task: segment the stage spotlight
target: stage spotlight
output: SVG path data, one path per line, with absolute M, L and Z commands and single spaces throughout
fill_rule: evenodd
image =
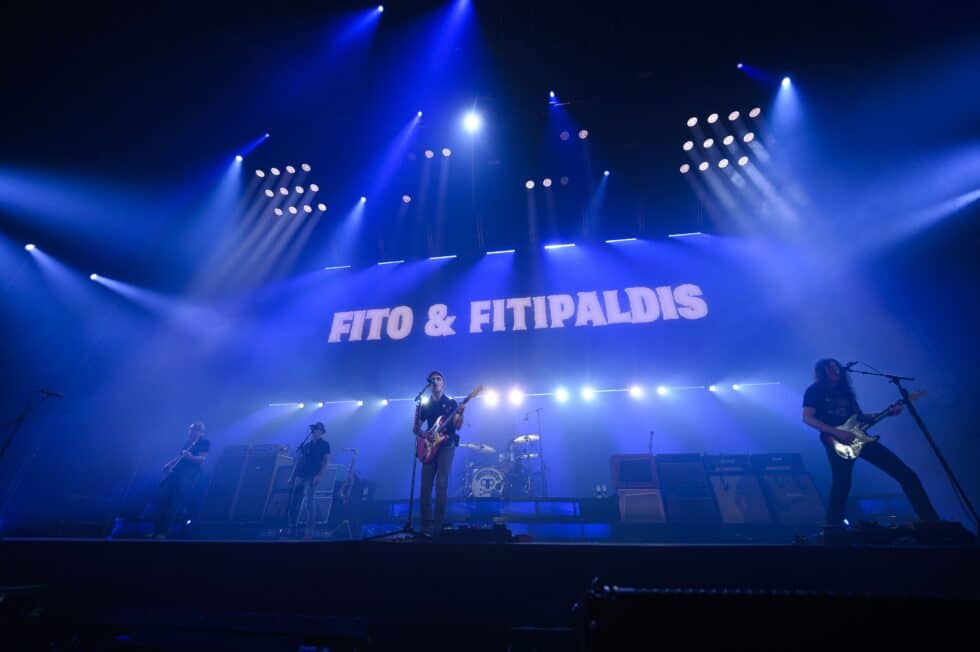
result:
M 323 203 L 319 203 L 317 207 L 320 212 L 324 212 L 328 209 L 327 208 L 326 204 Z
M 524 398 L 524 393 L 518 388 L 512 388 L 508 394 L 508 400 L 510 404 L 517 406 L 523 402 Z
M 377 10 L 379 13 L 383 13 L 384 9 L 383 5 L 379 5 L 377 8 Z
M 738 62 L 737 64 L 737 68 L 739 69 L 743 69 L 744 65 L 742 62 Z
M 634 385 L 629 388 L 629 394 L 631 398 L 638 399 L 644 397 L 644 391 L 642 387 L 638 385 Z
M 756 107 L 749 111 L 749 117 L 754 118 L 758 117 L 761 113 L 761 108 L 757 107 Z
M 709 167 L 709 163 L 705 161 L 699 164 L 698 169 L 703 172 L 707 170 Z
M 570 133 L 567 131 L 563 131 L 559 134 L 559 138 L 563 141 L 568 141 L 570 138 Z
M 420 118 L 423 116 L 423 112 L 421 110 L 417 112 L 417 117 Z
M 740 166 L 744 166 L 748 163 L 749 159 L 749 157 L 747 156 L 743 156 L 738 159 L 738 165 Z
M 431 150 L 428 150 L 428 149 L 424 151 L 424 154 L 425 158 L 430 159 L 434 157 L 434 152 Z
M 364 405 L 364 401 L 363 400 L 359 400 L 355 402 L 357 407 L 361 407 Z
M 95 281 L 99 280 L 100 276 L 98 274 L 94 273 L 92 273 L 89 278 L 91 279 L 89 280 Z
M 265 196 L 269 198 L 273 198 L 274 196 L 274 192 L 270 189 L 266 189 L 264 192 Z
M 481 114 L 474 111 L 468 111 L 463 118 L 463 128 L 469 133 L 475 133 L 481 129 L 483 123 Z
M 303 208 L 304 212 L 308 213 L 312 213 L 313 208 L 309 205 L 304 205 Z
M 442 155 L 447 158 L 451 156 L 452 152 L 450 148 L 446 147 L 441 150 Z
M 554 91 L 549 91 L 549 98 L 551 99 L 555 99 L 556 97 L 556 95 Z
M 282 209 L 277 207 L 278 208 L 274 208 L 273 211 L 276 216 L 281 216 L 283 215 L 283 211 Z
M 719 116 L 717 113 L 713 113 L 708 116 L 707 121 L 709 124 L 713 124 L 718 121 Z
M 319 192 L 319 188 L 318 184 L 312 183 L 309 185 L 309 189 L 314 192 Z
M 713 393 L 718 391 L 718 387 L 715 385 L 709 385 L 708 387 L 708 391 Z
M 283 196 L 288 195 L 289 190 L 285 187 L 281 187 L 280 190 L 280 194 L 285 195 Z
M 323 408 L 324 406 L 324 402 L 320 401 L 322 402 L 318 402 L 317 405 L 318 408 Z
M 302 186 L 296 186 L 295 189 L 297 193 L 302 194 L 306 191 L 305 190 Z
M 534 188 L 535 184 L 533 180 L 527 180 L 524 185 L 525 185 L 526 189 L 530 190 Z
M 738 391 L 741 389 L 741 385 L 737 384 L 734 384 L 731 386 L 733 391 Z
M 388 399 L 382 399 L 379 401 L 379 405 L 383 407 L 388 405 L 389 403 Z
M 278 177 L 281 173 L 279 169 L 273 166 L 270 170 L 273 175 Z
M 718 167 L 722 169 L 728 167 L 729 163 L 728 159 L 724 158 L 722 158 L 718 163 Z
M 686 123 L 688 127 L 692 127 L 696 126 L 698 120 L 697 118 L 692 116 L 692 117 L 688 119 Z
M 586 386 L 581 389 L 580 395 L 582 399 L 586 401 L 590 401 L 594 399 L 595 395 L 595 390 L 590 386 Z
M 714 139 L 712 138 L 707 138 L 703 143 L 703 147 L 707 149 L 712 147 L 714 143 Z
M 36 248 L 35 244 L 29 243 L 24 246 L 26 251 L 34 251 Z
M 782 79 L 781 83 L 782 87 L 786 88 L 790 86 L 791 85 L 791 81 L 790 77 L 787 76 Z
M 287 173 L 291 174 L 295 174 L 296 170 L 292 165 L 287 165 L 285 169 Z
M 694 145 L 693 141 L 689 140 L 685 142 L 684 143 L 682 147 L 684 151 L 689 151 L 693 149 Z
M 309 172 L 311 171 L 311 167 L 308 163 L 305 163 L 301 164 L 301 167 L 304 172 Z
M 608 170 L 604 170 L 603 175 L 606 177 L 610 176 L 610 171 Z
M 727 146 L 730 146 L 734 141 L 734 136 L 730 134 L 723 139 L 723 144 Z
M 359 200 L 361 204 L 366 203 L 367 199 L 366 196 L 361 196 Z
M 256 176 L 260 178 L 264 178 L 266 175 L 264 171 L 260 169 L 256 169 L 255 172 Z
M 412 201 L 412 199 L 410 195 L 406 194 L 404 195 L 403 195 L 401 199 L 402 199 L 403 203 L 408 204 Z
M 690 170 L 690 165 L 686 163 L 680 166 L 680 173 L 683 174 L 687 174 Z
M 295 206 L 291 206 L 287 209 L 289 213 L 294 215 L 298 213 L 298 211 L 296 207 Z
M 237 163 L 238 162 L 241 162 L 243 159 L 242 155 L 236 155 L 235 159 Z
M 563 403 L 567 402 L 569 395 L 568 391 L 563 387 L 558 387 L 554 393 L 555 398 L 558 402 Z
M 494 407 L 498 405 L 500 397 L 497 391 L 490 389 L 485 393 L 484 398 L 485 403 L 490 407 Z
M 660 396 L 665 396 L 669 394 L 669 388 L 665 386 L 661 385 L 657 387 L 657 394 Z
M 562 176 L 559 181 L 561 185 L 568 185 L 569 183 L 569 178 L 566 176 Z
M 299 403 L 298 406 L 301 409 L 305 408 L 305 403 Z
M 578 136 L 580 140 L 584 140 L 588 138 L 589 134 L 589 130 L 583 129 L 578 132 Z
M 743 142 L 747 143 L 752 142 L 755 138 L 755 136 L 753 132 L 749 132 L 745 134 L 743 138 Z
M 740 112 L 736 110 L 735 110 L 730 113 L 728 117 L 729 121 L 733 121 L 737 120 L 740 116 Z
M 542 182 L 542 186 L 546 188 L 552 187 L 551 186 L 553 181 L 549 178 L 545 178 Z

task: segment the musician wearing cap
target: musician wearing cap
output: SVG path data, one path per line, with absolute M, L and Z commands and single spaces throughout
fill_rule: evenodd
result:
M 154 538 L 166 538 L 177 515 L 183 511 L 190 495 L 201 473 L 201 468 L 210 448 L 210 441 L 204 437 L 205 427 L 201 421 L 195 421 L 188 426 L 188 438 L 179 454 L 162 467 L 166 475 L 160 485 L 154 511 Z
M 291 489 L 288 514 L 288 536 L 295 536 L 301 512 L 305 510 L 306 519 L 305 524 L 304 539 L 312 539 L 313 525 L 316 519 L 314 497 L 316 489 L 329 463 L 330 445 L 323 437 L 326 428 L 322 422 L 317 422 L 309 426 L 307 439 L 298 447 L 297 458 L 289 483 Z
M 445 394 L 445 379 L 439 371 L 432 371 L 427 378 L 431 388 L 431 399 L 417 409 L 414 427 L 416 435 L 421 434 L 421 422 L 425 420 L 428 430 L 432 428 L 440 417 L 445 419 L 455 412 L 455 416 L 446 425 L 445 432 L 449 437 L 431 460 L 422 464 L 422 471 L 420 504 L 423 533 L 433 536 L 439 536 L 446 510 L 450 472 L 456 449 L 459 445 L 458 429 L 462 426 L 465 403 L 460 404 Z M 432 496 L 433 484 L 435 488 L 435 509 L 433 514 Z

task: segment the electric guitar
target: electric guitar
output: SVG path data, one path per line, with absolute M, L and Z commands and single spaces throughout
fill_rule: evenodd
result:
M 169 461 L 163 466 L 163 472 L 168 475 L 184 457 L 184 450 L 182 450 L 180 454 L 179 454 Z
M 851 433 L 855 438 L 851 443 L 846 444 L 826 433 L 821 433 L 821 438 L 825 444 L 832 445 L 837 455 L 844 459 L 853 460 L 860 456 L 863 445 L 880 440 L 880 436 L 866 434 L 870 428 L 888 416 L 891 409 L 897 406 L 903 405 L 909 401 L 916 400 L 927 393 L 923 390 L 919 390 L 909 395 L 908 401 L 903 399 L 892 404 L 883 410 L 873 415 L 867 420 L 861 419 L 861 415 L 857 414 L 850 416 L 844 424 L 837 428 Z
M 472 391 L 447 415 L 438 417 L 430 429 L 417 435 L 417 458 L 424 464 L 432 461 L 445 441 L 449 440 L 449 435 L 445 431 L 448 426 L 459 412 L 461 408 L 483 391 L 484 386 L 480 385 Z

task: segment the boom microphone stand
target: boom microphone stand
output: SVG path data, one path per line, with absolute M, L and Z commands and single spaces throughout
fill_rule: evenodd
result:
M 914 381 L 914 378 L 888 374 L 850 369 L 850 373 L 858 373 L 864 375 L 883 377 L 896 386 L 903 400 L 904 405 L 908 408 L 910 414 L 913 418 L 938 459 L 960 498 L 966 507 L 976 526 L 980 529 L 980 517 L 942 454 L 909 396 L 908 390 L 902 385 L 902 381 Z M 976 536 L 980 536 L 979 531 Z
M 414 539 L 423 538 L 422 534 L 414 530 L 412 525 L 414 506 L 414 491 L 417 468 L 416 458 L 417 446 L 417 438 L 414 438 L 412 448 L 412 463 L 411 486 L 409 495 L 407 519 L 405 523 L 401 529 L 396 531 L 363 538 L 364 541 L 377 540 L 399 535 L 405 535 Z M 427 382 L 425 386 L 418 392 L 414 399 L 417 415 L 421 404 L 421 398 L 424 393 L 430 386 L 432 382 Z

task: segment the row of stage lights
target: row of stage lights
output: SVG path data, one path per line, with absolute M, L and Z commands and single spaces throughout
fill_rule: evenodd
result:
M 546 177 L 541 182 L 541 186 L 545 188 L 549 188 L 553 186 L 553 181 L 550 177 Z M 532 178 L 525 181 L 524 185 L 527 190 L 532 190 L 536 187 L 536 183 Z M 559 178 L 559 183 L 564 186 L 569 184 L 569 179 L 566 175 Z M 606 177 L 610 176 L 610 171 L 605 169 L 602 176 Z
M 778 385 L 778 381 L 771 382 L 739 383 L 728 385 L 672 386 L 660 385 L 653 389 L 657 396 L 666 397 L 678 391 L 703 390 L 713 393 L 720 393 L 729 389 L 736 392 L 752 387 Z M 566 387 L 558 387 L 553 392 L 526 393 L 517 386 L 507 391 L 506 398 L 508 404 L 515 407 L 522 405 L 526 398 L 541 397 L 550 397 L 559 403 L 567 403 L 573 396 Z M 581 387 L 578 394 L 583 402 L 592 402 L 601 394 L 628 394 L 631 399 L 641 400 L 647 397 L 647 389 L 641 385 L 633 385 L 627 388 L 603 389 L 586 386 Z M 493 408 L 499 406 L 502 401 L 501 392 L 491 388 L 483 392 L 482 401 L 487 407 Z M 323 408 L 330 405 L 345 405 L 361 407 L 369 403 L 363 400 L 341 400 L 310 403 L 308 407 Z M 395 402 L 412 402 L 410 398 L 377 399 L 374 404 L 383 408 Z M 270 403 L 269 407 L 292 407 L 303 409 L 307 407 L 307 402 L 285 402 L 283 403 Z M 426 404 L 429 399 L 428 395 L 421 399 L 422 404 Z
M 756 134 L 752 131 L 748 131 L 739 138 L 743 143 L 748 144 L 756 140 Z M 729 133 L 721 141 L 722 145 L 732 148 L 736 142 L 736 137 Z M 712 137 L 706 137 L 702 143 L 702 148 L 708 150 L 715 146 L 716 140 Z M 694 140 L 689 139 L 683 143 L 682 148 L 684 152 L 691 152 L 696 145 Z M 741 111 L 733 110 L 727 116 L 729 122 L 734 123 L 741 118 Z M 715 125 L 721 118 L 718 113 L 712 113 L 704 120 L 708 124 Z M 727 168 L 734 162 L 724 157 L 715 163 L 719 169 Z M 734 161 L 740 168 L 748 164 L 750 159 L 747 155 L 742 155 Z M 748 117 L 754 119 L 761 115 L 762 109 L 759 107 L 755 107 L 748 112 Z M 699 117 L 691 116 L 685 124 L 690 128 L 695 128 L 699 123 Z M 684 163 L 679 168 L 680 174 L 688 174 L 692 169 L 692 164 Z M 702 161 L 697 165 L 697 169 L 702 172 L 706 172 L 710 167 L 710 162 Z

